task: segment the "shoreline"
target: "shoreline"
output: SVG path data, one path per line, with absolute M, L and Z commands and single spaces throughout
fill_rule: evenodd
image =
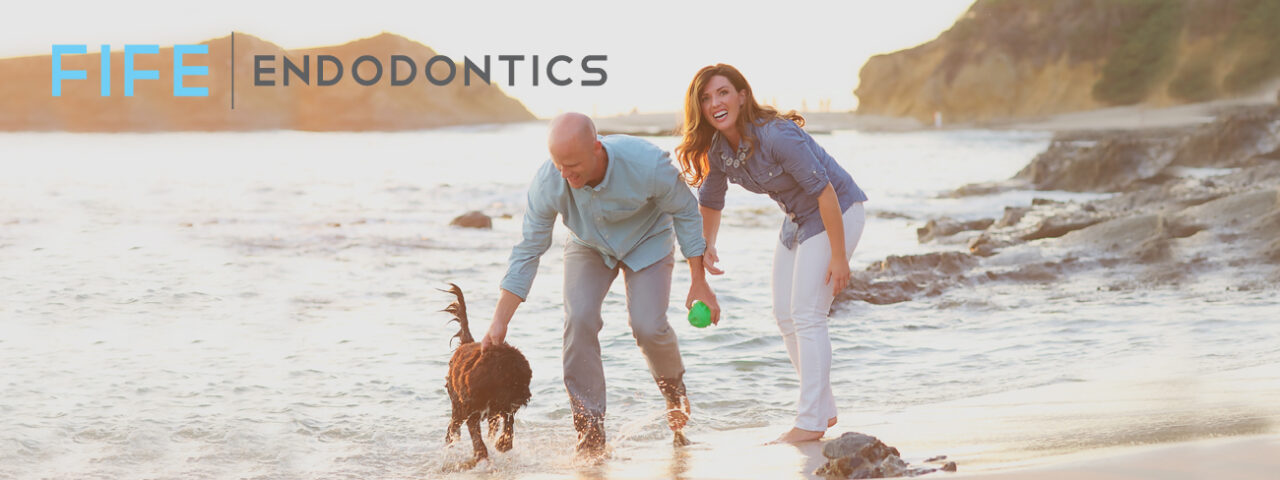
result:
M 1138 365 L 1121 366 L 1096 378 L 1067 380 L 1047 385 L 913 407 L 877 419 L 877 424 L 855 425 L 851 429 L 879 437 L 884 443 L 898 447 L 907 461 L 916 464 L 922 459 L 944 454 L 960 465 L 960 473 L 996 473 L 1054 466 L 1079 458 L 1092 460 L 1137 448 L 1150 448 L 1250 436 L 1270 436 L 1280 439 L 1280 407 L 1264 400 L 1280 396 L 1280 364 L 1268 364 L 1211 373 L 1168 373 Z M 866 416 L 854 414 L 851 419 L 858 423 Z
M 1069 380 L 1048 385 L 910 407 L 892 413 L 844 411 L 840 424 L 828 431 L 824 443 L 851 431 L 872 435 L 898 450 L 910 467 L 939 468 L 947 461 L 957 462 L 958 472 L 929 472 L 921 478 L 1010 479 L 1130 479 L 1209 478 L 1270 479 L 1280 467 L 1280 458 L 1270 454 L 1280 448 L 1280 406 L 1265 401 L 1280 395 L 1280 364 L 1263 364 L 1228 371 L 1134 375 L 1147 366 L 1133 365 L 1094 378 Z M 828 460 L 822 454 L 823 441 L 791 445 L 763 444 L 790 425 L 770 425 L 734 430 L 695 430 L 689 433 L 694 445 L 673 450 L 665 439 L 623 440 L 611 459 L 599 466 L 577 468 L 578 477 L 623 479 L 652 477 L 656 465 L 672 478 L 697 479 L 728 478 L 792 478 L 825 479 L 813 473 Z M 747 458 L 751 461 L 731 462 L 731 458 Z
M 812 133 L 828 133 L 839 130 L 894 133 L 960 130 L 1004 130 L 1058 132 L 1111 130 L 1143 130 L 1187 127 L 1209 123 L 1223 113 L 1234 109 L 1276 104 L 1272 98 L 1254 97 L 1164 107 L 1126 106 L 1057 114 L 1041 117 L 1012 119 L 978 123 L 944 123 L 940 129 L 911 118 L 861 114 L 854 112 L 800 112 L 806 119 L 806 129 Z M 681 124 L 681 112 L 652 112 L 593 118 L 602 134 L 620 133 L 641 136 L 656 136 L 672 134 Z
M 1103 450 L 1088 451 L 1054 457 L 1047 462 L 1018 468 L 967 473 L 962 471 L 954 474 L 955 478 L 980 480 L 1027 479 L 1048 480 L 1089 478 L 1096 479 L 1149 479 L 1153 480 L 1223 478 L 1246 480 L 1274 478 L 1275 472 L 1280 469 L 1280 461 L 1273 453 L 1280 450 L 1280 435 L 1271 434 L 1200 439 L 1180 442 L 1111 448 Z

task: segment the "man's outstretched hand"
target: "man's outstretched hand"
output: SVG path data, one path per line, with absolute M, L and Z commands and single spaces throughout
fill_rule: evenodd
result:
M 720 308 L 717 298 L 707 282 L 703 281 L 694 281 L 690 288 L 686 301 L 686 309 L 691 309 L 694 302 L 699 300 L 706 304 L 710 312 L 711 323 L 717 325 L 720 317 Z
M 506 329 L 507 331 L 506 325 L 504 325 L 499 322 L 492 322 L 488 331 L 481 339 L 481 346 L 482 352 L 493 345 L 501 344 L 505 341 Z

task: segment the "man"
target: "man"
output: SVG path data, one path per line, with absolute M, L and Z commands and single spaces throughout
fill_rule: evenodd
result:
M 530 186 L 523 227 L 523 240 L 514 247 L 490 328 L 482 340 L 482 347 L 504 342 L 507 326 L 519 304 L 527 298 L 540 258 L 551 245 L 554 221 L 559 214 L 572 234 L 564 249 L 564 303 L 566 316 L 563 349 L 564 380 L 571 402 L 580 455 L 600 455 L 604 450 L 605 382 L 598 335 L 603 323 L 601 312 L 603 299 L 621 270 L 626 284 L 629 323 L 667 405 L 669 425 L 679 445 L 688 444 L 682 433 L 690 411 L 682 378 L 684 369 L 674 331 L 667 320 L 673 265 L 673 232 L 689 264 L 692 280 L 685 307 L 700 299 L 711 308 L 713 322 L 718 322 L 719 306 L 703 274 L 702 255 L 705 248 L 697 202 L 664 151 L 644 140 L 623 135 L 598 136 L 590 118 L 578 113 L 567 113 L 552 119 L 548 143 L 551 159 L 540 168 Z

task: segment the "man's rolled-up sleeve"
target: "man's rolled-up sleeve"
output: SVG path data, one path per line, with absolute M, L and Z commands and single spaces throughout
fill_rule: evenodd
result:
M 702 220 L 698 210 L 698 203 L 687 184 L 682 180 L 679 172 L 668 159 L 664 162 L 660 162 L 655 172 L 652 182 L 653 197 L 660 210 L 672 216 L 674 229 L 682 255 L 686 258 L 701 256 L 704 252 L 706 245 L 702 235 Z
M 526 299 L 531 288 L 541 257 L 549 248 L 552 242 L 552 235 L 556 213 L 547 200 L 541 194 L 537 177 L 530 187 L 527 197 L 527 207 L 523 217 L 522 240 L 514 247 L 510 256 L 508 270 L 501 283 L 501 288 L 519 296 L 522 300 Z

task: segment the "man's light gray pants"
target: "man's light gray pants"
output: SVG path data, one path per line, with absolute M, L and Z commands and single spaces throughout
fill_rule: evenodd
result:
M 623 273 L 626 288 L 629 325 L 656 381 L 681 380 L 684 370 L 675 334 L 668 322 L 666 314 L 669 303 L 674 260 L 672 254 L 637 272 L 622 264 L 610 269 L 597 251 L 570 240 L 565 245 L 564 293 L 565 321 L 563 352 L 564 381 L 570 398 L 576 428 L 580 431 L 602 422 L 606 406 L 605 383 L 599 336 L 603 324 L 601 313 L 603 300 L 620 269 Z

